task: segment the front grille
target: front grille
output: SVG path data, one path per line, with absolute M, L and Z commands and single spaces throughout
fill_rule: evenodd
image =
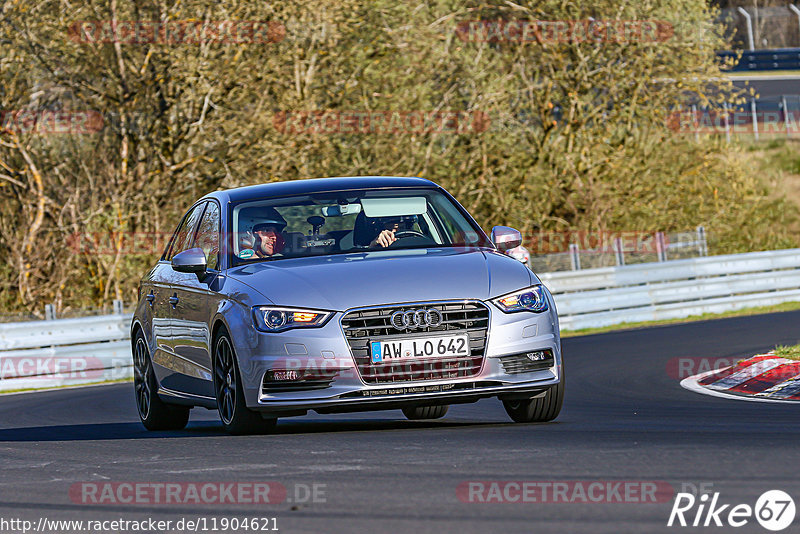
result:
M 489 319 L 489 312 L 486 306 L 477 302 L 412 304 L 349 312 L 342 318 L 342 325 L 360 374 L 365 383 L 372 384 L 472 377 L 478 375 L 483 365 Z M 370 364 L 370 341 L 387 341 L 456 333 L 467 333 L 469 337 L 470 356 L 446 357 L 430 360 L 406 360 L 399 362 Z M 399 330 L 390 323 L 390 316 L 397 311 L 408 311 L 420 308 L 434 308 L 442 314 L 441 324 L 435 327 Z
M 544 359 L 534 360 L 529 359 L 526 353 L 504 356 L 499 358 L 504 370 L 508 374 L 516 374 L 530 372 L 538 370 L 547 369 L 554 365 L 554 360 L 552 352 L 548 349 L 543 351 L 535 351 L 533 354 L 544 352 Z

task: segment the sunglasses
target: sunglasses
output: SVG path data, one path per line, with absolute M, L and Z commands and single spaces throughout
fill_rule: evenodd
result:
M 275 234 L 279 233 L 279 228 L 273 225 L 264 224 L 260 224 L 253 227 L 253 232 L 256 233 L 264 232 L 267 233 L 275 233 Z

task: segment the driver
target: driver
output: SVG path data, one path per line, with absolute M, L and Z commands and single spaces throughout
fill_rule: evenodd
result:
M 286 227 L 268 222 L 255 225 L 252 230 L 255 240 L 255 252 L 257 257 L 270 257 L 276 254 L 280 254 L 283 250 L 285 246 L 285 239 L 281 231 Z
M 248 259 L 255 257 L 266 258 L 281 254 L 286 244 L 283 232 L 287 225 L 286 220 L 274 208 L 270 207 L 265 209 L 260 208 L 256 211 L 249 210 L 241 216 L 242 222 L 240 228 L 245 230 L 240 242 L 239 258 Z
M 372 249 L 379 248 L 386 248 L 390 246 L 400 238 L 410 236 L 402 234 L 413 234 L 420 237 L 425 237 L 418 231 L 413 229 L 418 222 L 418 218 L 415 214 L 410 216 L 397 216 L 383 217 L 365 218 L 366 227 L 368 232 L 366 236 L 374 236 L 369 243 L 368 247 Z
M 369 243 L 369 248 L 387 248 L 398 239 L 394 236 L 400 225 L 400 217 L 386 217 L 384 218 L 376 218 L 372 225 L 373 227 L 373 231 L 377 231 L 378 233 L 374 239 Z

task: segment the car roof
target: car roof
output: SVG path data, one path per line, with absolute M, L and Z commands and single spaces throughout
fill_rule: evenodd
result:
M 282 181 L 243 187 L 210 193 L 203 198 L 215 198 L 222 202 L 236 202 L 244 200 L 298 195 L 364 189 L 401 188 L 439 188 L 437 184 L 429 180 L 417 177 L 365 176 L 355 177 L 337 177 Z

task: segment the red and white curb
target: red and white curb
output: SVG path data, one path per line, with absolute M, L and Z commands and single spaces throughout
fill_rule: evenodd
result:
M 718 397 L 759 402 L 796 403 L 800 400 L 800 361 L 778 357 L 770 352 L 743 360 L 731 366 L 706 372 L 686 378 L 681 381 L 681 386 L 691 391 Z

